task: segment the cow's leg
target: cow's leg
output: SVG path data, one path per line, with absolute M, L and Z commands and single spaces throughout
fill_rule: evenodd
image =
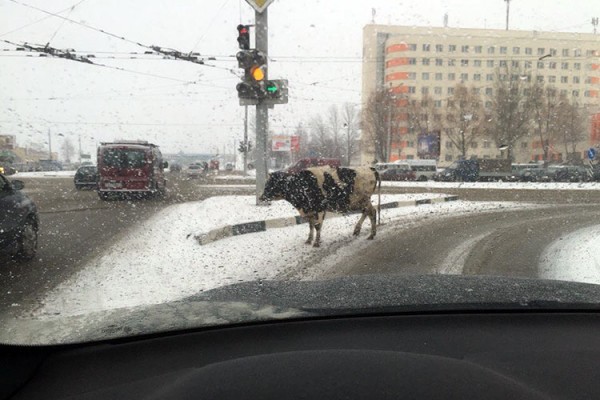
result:
M 367 216 L 367 208 L 363 209 L 361 217 L 355 226 L 353 233 L 354 236 L 358 236 L 360 233 L 362 225 Z
M 313 246 L 316 247 L 320 247 L 320 240 L 321 230 L 325 216 L 325 212 L 320 212 L 322 213 L 317 213 L 317 216 L 316 221 L 314 226 L 316 230 L 316 238 Z
M 376 234 L 376 219 L 377 211 L 374 206 L 370 203 L 368 209 L 367 207 L 368 214 L 370 218 L 371 228 L 371 234 L 369 235 L 367 239 L 370 240 L 374 239 L 374 238 Z
M 314 222 L 314 218 L 312 215 L 307 217 L 308 218 L 309 226 L 309 235 L 307 241 L 304 243 L 308 244 L 311 244 L 313 240 L 314 228 L 315 224 Z

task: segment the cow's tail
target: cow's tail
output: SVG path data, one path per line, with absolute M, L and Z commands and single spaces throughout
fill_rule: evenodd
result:
M 377 217 L 378 219 L 377 224 L 380 225 L 381 223 L 381 183 L 382 183 L 380 175 L 376 169 L 373 169 L 375 175 L 376 181 L 376 188 L 378 185 L 378 198 Z

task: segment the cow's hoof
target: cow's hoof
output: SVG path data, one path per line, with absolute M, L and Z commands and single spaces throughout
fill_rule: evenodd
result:
M 313 247 L 318 248 L 320 247 L 320 243 L 315 242 L 313 246 Z
M 371 235 L 366 239 L 369 240 L 373 240 L 375 236 L 376 235 Z
M 305 241 L 305 244 L 309 245 L 312 244 L 312 240 L 309 240 Z
M 353 233 L 354 236 L 358 236 L 360 234 L 360 230 L 355 230 Z

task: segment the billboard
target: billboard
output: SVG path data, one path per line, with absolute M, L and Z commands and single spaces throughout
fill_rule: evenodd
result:
M 289 152 L 291 151 L 292 143 L 292 138 L 291 136 L 279 135 L 273 135 L 272 138 L 272 151 L 275 152 Z
M 431 132 L 424 132 L 418 135 L 417 142 L 417 154 L 419 158 L 426 159 L 432 159 L 439 158 L 440 154 L 440 131 L 433 131 Z
M 300 150 L 300 137 L 296 135 L 292 135 L 294 136 L 291 136 L 291 150 L 294 152 L 299 152 Z

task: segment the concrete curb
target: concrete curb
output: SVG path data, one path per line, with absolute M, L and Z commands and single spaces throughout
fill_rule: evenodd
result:
M 282 228 L 302 224 L 307 222 L 303 218 L 299 216 L 294 217 L 280 218 L 232 225 L 214 229 L 206 233 L 194 236 L 200 245 L 205 245 L 223 239 L 234 236 L 265 231 L 269 229 Z M 448 202 L 458 200 L 458 196 L 453 195 L 444 197 L 406 201 L 400 201 L 381 204 L 381 209 L 387 209 Z M 347 214 L 339 214 L 329 213 L 326 219 L 342 217 Z M 349 214 L 356 214 L 361 212 L 353 212 Z

